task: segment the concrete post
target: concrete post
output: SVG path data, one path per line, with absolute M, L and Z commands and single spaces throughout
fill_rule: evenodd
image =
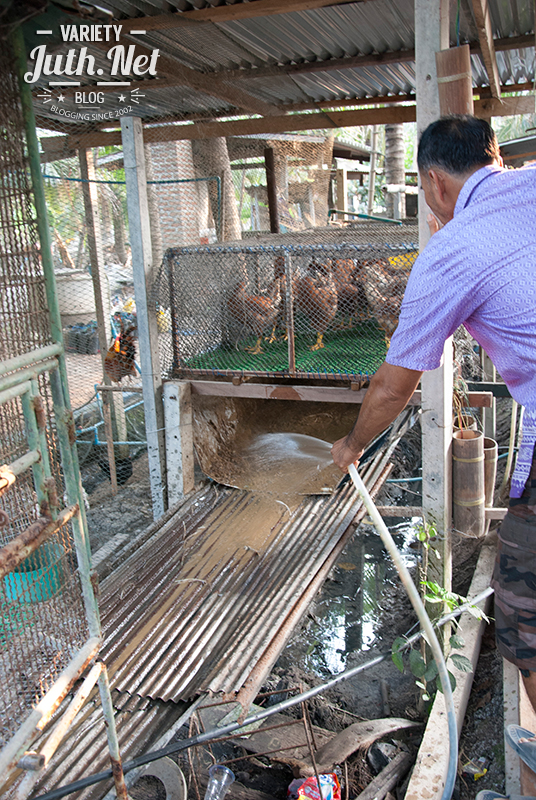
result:
M 443 364 L 439 369 L 424 373 L 422 381 L 422 421 L 423 509 L 426 522 L 435 526 L 440 538 L 441 562 L 430 558 L 431 563 L 436 561 L 435 572 L 429 577 L 450 589 L 452 573 L 450 530 L 451 524 L 451 456 L 452 422 L 453 356 L 452 338 L 445 343 Z M 449 0 L 415 0 L 415 30 L 417 121 L 418 136 L 433 121 L 440 116 L 440 110 L 436 66 L 436 53 L 449 47 L 448 28 Z M 429 211 L 421 188 L 419 194 L 419 234 L 420 250 L 424 248 L 430 237 L 426 219 Z
M 162 401 L 162 383 L 158 352 L 158 338 L 156 314 L 150 312 L 148 297 L 148 285 L 153 271 L 152 256 L 142 123 L 139 117 L 121 117 L 121 124 L 128 213 L 132 254 L 133 276 L 136 302 L 141 371 L 153 512 L 154 520 L 158 519 L 165 511 L 165 468 L 164 425 Z

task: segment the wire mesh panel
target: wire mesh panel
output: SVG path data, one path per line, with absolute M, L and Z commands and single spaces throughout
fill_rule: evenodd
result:
M 231 374 L 366 379 L 383 363 L 390 338 L 397 325 L 399 311 L 409 272 L 417 254 L 417 229 L 412 225 L 401 226 L 364 223 L 345 230 L 327 229 L 242 243 L 194 248 L 173 248 L 166 252 L 154 290 L 155 301 L 171 316 L 171 331 L 161 333 L 162 363 L 170 376 Z
M 16 569 L 0 578 L 0 750 L 36 703 L 42 698 L 88 636 L 88 628 L 83 605 L 71 527 L 67 525 L 50 537 L 48 541 Z M 0 50 L 0 121 L 0 311 L 0 382 L 3 386 L 12 385 L 13 372 L 2 362 L 15 360 L 52 343 L 51 331 L 32 186 L 17 81 L 13 71 L 13 54 L 8 42 L 3 41 Z M 7 489 L 5 480 L 0 480 L 0 548 L 14 541 L 44 514 L 30 471 L 19 474 L 15 483 Z M 48 476 L 53 482 L 49 487 L 60 508 L 65 506 L 63 474 L 59 461 L 56 423 L 53 412 L 49 374 L 43 373 L 33 381 L 35 392 L 32 407 L 39 412 L 43 456 L 40 463 L 46 460 Z M 0 404 L 0 471 L 20 460 L 28 451 L 27 401 L 15 394 Z

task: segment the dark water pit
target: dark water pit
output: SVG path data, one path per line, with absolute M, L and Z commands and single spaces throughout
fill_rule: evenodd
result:
M 389 651 L 395 638 L 409 632 L 417 619 L 392 562 L 372 524 L 365 518 L 342 553 L 300 628 L 294 635 L 279 660 L 276 668 L 282 675 L 288 671 L 298 677 L 302 672 L 310 683 L 319 683 L 369 660 L 382 652 Z M 389 659 L 341 683 L 329 694 L 335 694 L 338 704 L 365 718 L 378 718 L 385 712 L 380 683 L 385 681 L 390 696 L 391 714 L 404 716 L 408 706 L 414 705 L 415 685 L 412 676 L 402 675 Z M 421 518 L 385 518 L 386 523 L 408 567 L 415 577 L 420 552 L 415 547 L 417 527 Z

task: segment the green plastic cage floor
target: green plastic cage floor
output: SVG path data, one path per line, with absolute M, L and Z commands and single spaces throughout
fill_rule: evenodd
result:
M 315 344 L 316 336 L 312 331 L 310 335 L 299 334 L 295 336 L 296 372 L 318 375 L 338 375 L 351 377 L 363 375 L 372 375 L 384 361 L 386 354 L 385 334 L 373 320 L 366 323 L 357 325 L 350 329 L 328 330 L 323 338 L 324 347 L 316 352 L 309 349 Z M 210 370 L 216 373 L 220 371 L 278 373 L 288 374 L 288 342 L 283 341 L 279 332 L 277 341 L 269 344 L 264 337 L 261 346 L 263 352 L 255 355 L 246 351 L 245 347 L 254 347 L 257 341 L 255 336 L 241 339 L 236 347 L 220 346 L 214 350 L 199 355 L 185 361 L 182 366 L 188 370 Z

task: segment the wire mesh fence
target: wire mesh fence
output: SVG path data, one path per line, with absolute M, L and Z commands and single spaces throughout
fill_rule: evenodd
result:
M 87 626 L 82 601 L 71 527 L 67 525 L 19 566 L 0 579 L 0 749 L 14 732 L 30 710 L 43 696 L 87 636 Z M 0 362 L 19 357 L 52 343 L 51 331 L 31 178 L 18 87 L 13 67 L 13 53 L 6 41 L 0 49 L 0 114 L 2 133 L 0 140 L 0 354 Z M 37 520 L 41 514 L 34 482 L 30 473 L 24 473 L 7 489 L 2 480 L 0 495 L 0 547 L 8 544 Z M 0 465 L 11 465 L 28 452 L 28 432 L 22 398 L 13 396 L 0 404 Z M 45 373 L 37 379 L 43 415 L 45 451 L 60 508 L 64 506 L 64 475 L 59 461 L 56 423 L 53 412 L 49 377 Z M 2 369 L 2 382 L 9 382 L 12 377 L 9 370 Z
M 253 242 L 190 248 L 174 248 L 167 251 L 154 288 L 154 299 L 170 316 L 170 330 L 162 332 L 160 338 L 163 368 L 172 376 L 238 374 L 341 379 L 368 379 L 383 362 L 390 338 L 396 327 L 401 302 L 409 273 L 418 251 L 416 227 L 363 223 L 347 229 L 324 229 L 296 234 L 284 234 Z

